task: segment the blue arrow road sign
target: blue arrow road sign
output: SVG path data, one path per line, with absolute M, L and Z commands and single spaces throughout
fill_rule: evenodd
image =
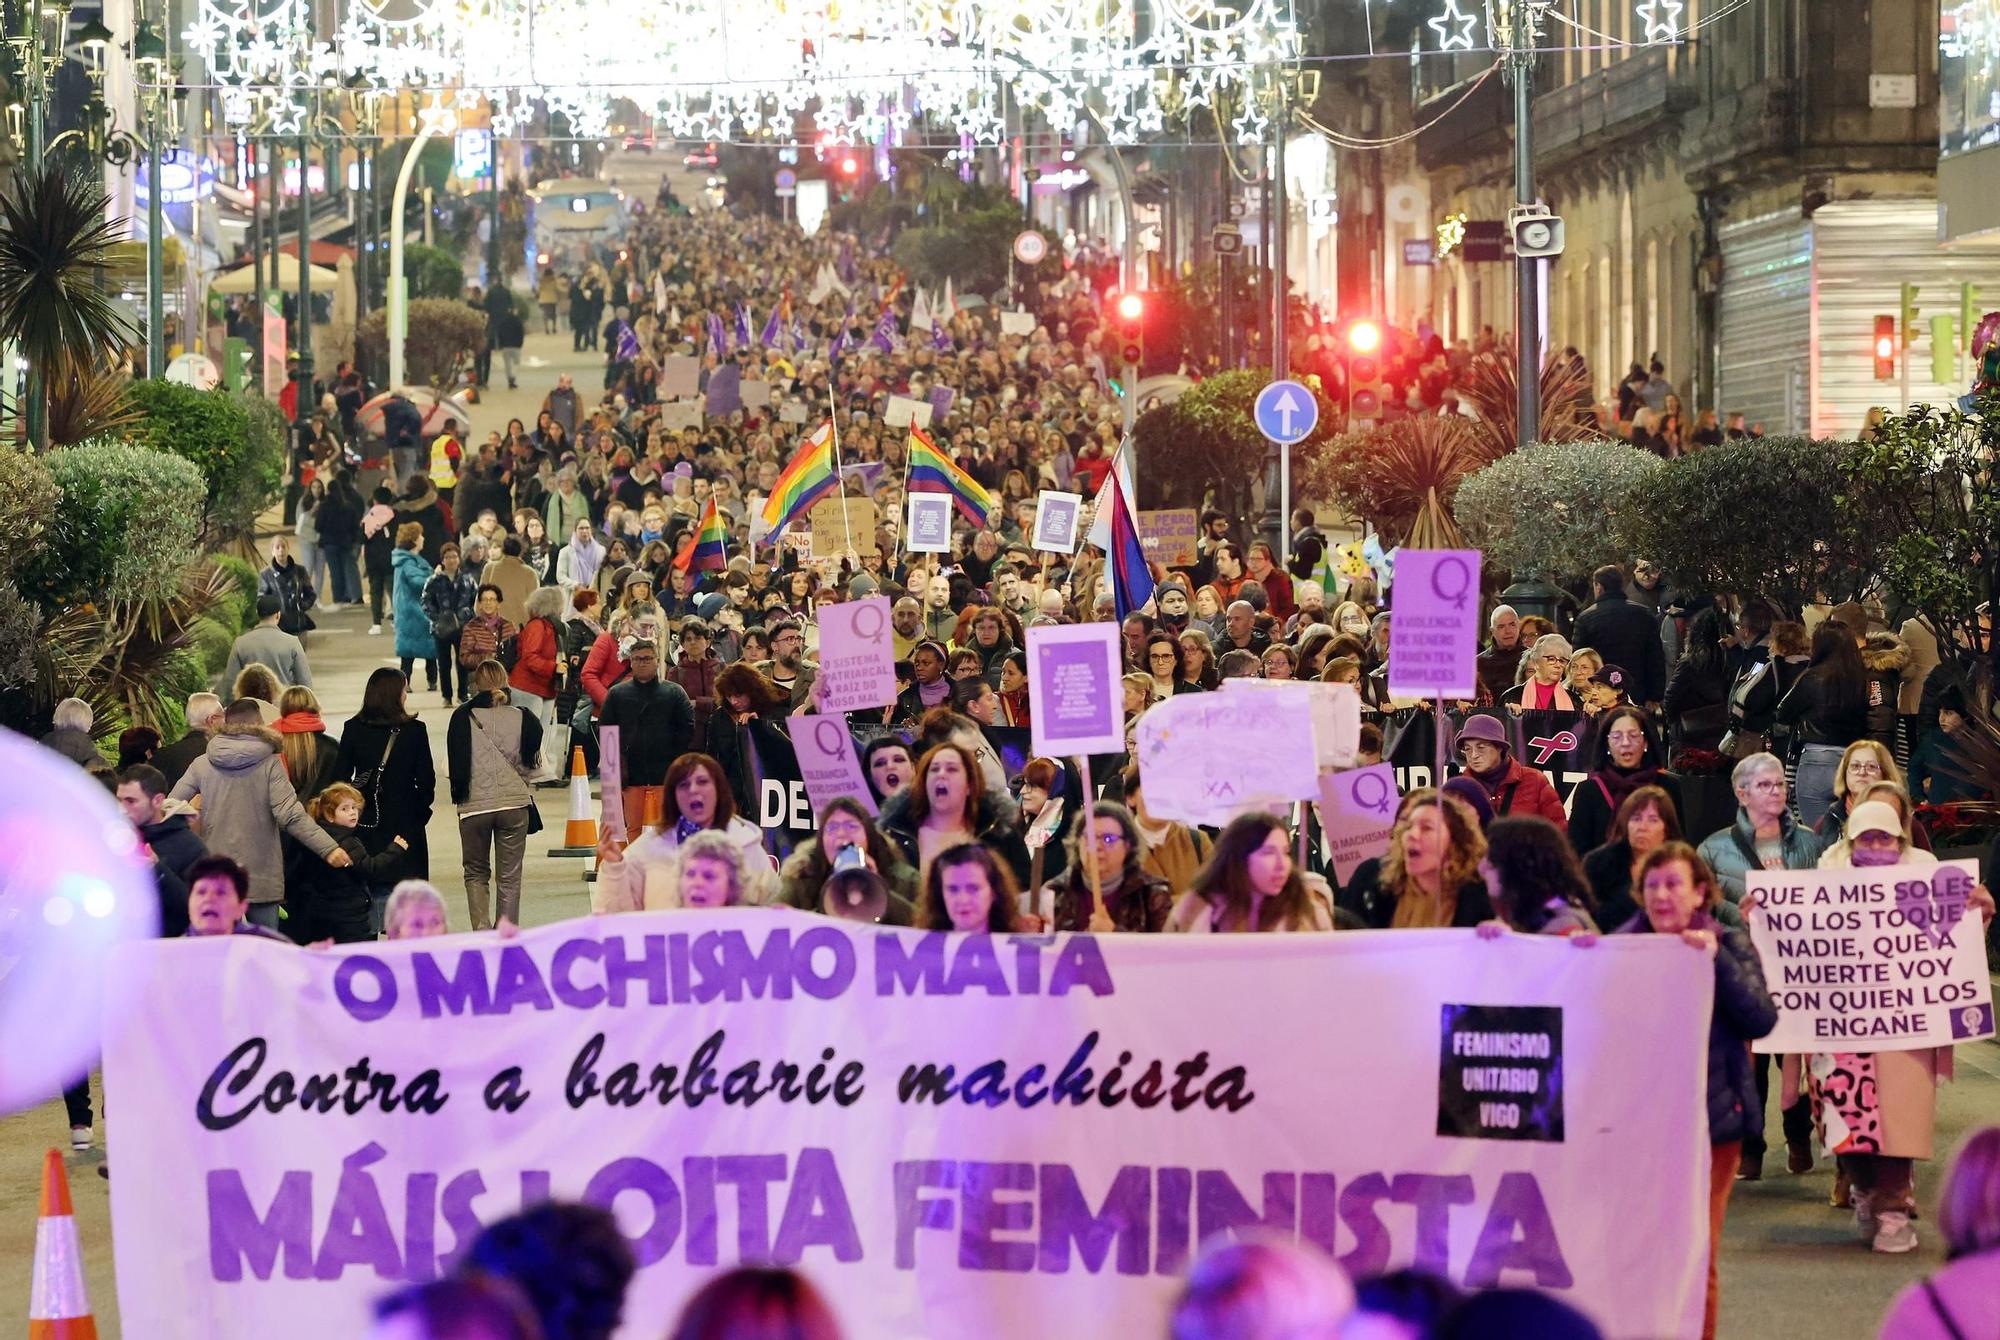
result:
M 1270 384 L 1259 393 L 1254 405 L 1254 418 L 1262 434 L 1272 442 L 1282 445 L 1294 444 L 1308 436 L 1316 426 L 1318 413 L 1317 401 L 1306 386 L 1294 380 L 1279 380 Z

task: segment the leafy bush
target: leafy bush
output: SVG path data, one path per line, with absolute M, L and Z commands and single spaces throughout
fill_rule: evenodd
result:
M 473 356 L 485 344 L 485 314 L 459 300 L 423 299 L 410 301 L 405 345 L 406 383 L 443 388 L 456 382 Z M 371 359 L 386 359 L 388 348 L 387 312 L 378 308 L 363 320 L 359 336 Z
M 1224 509 L 1241 515 L 1248 507 L 1248 482 L 1262 470 L 1269 445 L 1257 427 L 1252 412 L 1257 394 L 1272 380 L 1267 370 L 1238 370 L 1213 376 L 1187 389 L 1175 402 L 1146 411 L 1134 424 L 1134 445 L 1138 452 L 1141 507 L 1198 506 L 1206 490 L 1213 486 Z M 1332 411 L 1313 377 L 1305 381 L 1320 401 L 1320 423 L 1331 423 Z
M 1013 242 L 1023 227 L 1018 207 L 1005 203 L 938 216 L 936 222 L 905 228 L 894 244 L 892 255 L 917 284 L 939 287 L 950 277 L 960 291 L 988 292 L 1006 282 Z M 1057 273 L 1060 265 L 1053 258 L 1061 255 L 1054 234 L 1043 232 L 1050 247 L 1042 265 Z M 1017 285 L 1023 282 L 1022 267 L 1015 265 Z
M 1565 584 L 1581 580 L 1602 563 L 1621 560 L 1630 552 L 1621 528 L 1631 514 L 1631 495 L 1665 463 L 1655 455 L 1612 440 L 1534 443 L 1471 474 L 1459 486 L 1453 509 L 1466 539 L 1483 550 L 1488 561 L 1519 577 L 1536 577 Z
M 16 686 L 31 683 L 36 674 L 35 651 L 40 614 L 9 581 L 0 581 L 0 686 Z
M 230 580 L 228 608 L 236 624 L 236 631 L 241 632 L 255 622 L 254 614 L 259 585 L 259 571 L 254 565 L 233 555 L 219 554 L 211 556 L 210 563 Z
M 1394 420 L 1384 426 L 1334 437 L 1307 454 L 1298 473 L 1298 490 L 1306 496 L 1331 496 L 1383 534 L 1385 544 L 1408 544 L 1417 547 L 1451 547 L 1462 541 L 1451 506 L 1463 480 L 1498 459 L 1496 439 L 1471 420 L 1453 415 Z
M 166 598 L 180 589 L 184 571 L 195 558 L 206 488 L 199 468 L 177 455 L 134 444 L 94 443 L 50 451 L 44 459 L 62 495 L 43 552 L 23 571 L 23 590 L 46 608 L 85 603 L 134 603 Z
M 212 545 L 250 532 L 259 513 L 276 497 L 282 481 L 285 445 L 281 431 L 273 441 L 271 426 L 282 421 L 275 406 L 258 398 L 235 396 L 222 390 L 205 391 L 163 380 L 143 380 L 132 383 L 127 393 L 143 416 L 124 434 L 135 445 L 170 453 L 196 465 L 204 481 L 204 499 L 198 510 L 203 541 Z
M 457 257 L 442 248 L 420 244 L 406 245 L 403 254 L 404 270 L 411 299 L 459 299 L 463 294 L 465 282 L 463 266 Z
M 7 445 L 0 448 L 0 581 L 8 578 L 35 557 L 45 545 L 45 533 L 59 501 L 59 490 L 47 467 L 36 456 Z
M 1891 540 L 1873 503 L 1847 497 L 1846 479 L 1855 467 L 1858 445 L 1789 437 L 1735 440 L 1665 462 L 1634 489 L 1625 526 L 1632 553 L 1658 560 L 1678 588 L 1769 599 L 1794 616 L 1812 601 L 1849 599 L 1864 589 L 1879 568 L 1883 548 Z
M 227 662 L 230 651 L 239 630 L 233 630 L 215 617 L 203 616 L 190 625 L 192 648 L 205 672 L 211 675 L 219 673 Z

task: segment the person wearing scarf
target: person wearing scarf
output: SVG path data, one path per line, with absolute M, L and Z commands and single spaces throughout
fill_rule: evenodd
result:
M 280 755 L 284 762 L 288 778 L 301 802 L 308 800 L 333 781 L 337 749 L 327 737 L 317 698 L 308 686 L 290 686 L 281 693 L 276 705 L 280 714 L 271 725 L 279 737 Z
M 1591 750 L 1592 770 L 1572 796 L 1568 829 L 1572 847 L 1584 855 L 1605 843 L 1613 820 L 1626 797 L 1641 786 L 1652 785 L 1664 789 L 1673 804 L 1676 820 L 1685 817 L 1679 780 L 1665 771 L 1665 751 L 1645 713 L 1633 706 L 1622 706 L 1609 711 L 1597 721 Z
M 571 539 L 557 559 L 556 572 L 557 584 L 569 591 L 593 586 L 607 555 L 606 547 L 598 538 L 588 520 L 580 520 L 574 526 Z

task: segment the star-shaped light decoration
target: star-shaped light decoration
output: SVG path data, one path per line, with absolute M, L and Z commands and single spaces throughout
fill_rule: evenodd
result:
M 420 129 L 440 133 L 450 133 L 456 129 L 456 111 L 433 95 L 418 111 Z
M 1444 12 L 1426 21 L 1428 26 L 1439 36 L 1439 51 L 1471 50 L 1474 44 L 1472 34 L 1478 15 L 1461 12 L 1458 0 L 1446 0 Z M 1455 26 L 1457 31 L 1449 31 Z
M 1680 37 L 1680 21 L 1684 6 L 1683 0 L 1642 0 L 1636 7 L 1636 14 L 1644 26 L 1644 42 L 1650 43 L 1675 41 Z
M 1265 140 L 1270 120 L 1258 105 L 1254 97 L 1246 97 L 1242 110 L 1231 122 L 1239 145 L 1262 144 Z
M 295 136 L 301 131 L 304 121 L 304 109 L 296 98 L 289 96 L 277 96 L 271 102 L 269 108 L 269 128 L 271 133 L 280 136 Z

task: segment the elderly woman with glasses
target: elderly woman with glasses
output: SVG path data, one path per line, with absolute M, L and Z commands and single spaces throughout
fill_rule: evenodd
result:
M 1501 700 L 1515 716 L 1527 710 L 1575 711 L 1578 704 L 1566 684 L 1573 652 L 1567 640 L 1557 634 L 1549 633 L 1535 640 L 1527 656 L 1527 678 L 1502 694 Z
M 1079 812 L 1071 822 L 1066 870 L 1039 890 L 1036 909 L 1049 918 L 1049 929 L 1056 931 L 1114 930 L 1157 933 L 1164 930 L 1173 907 L 1174 892 L 1165 880 L 1145 869 L 1149 849 L 1133 815 L 1124 805 L 1101 800 L 1093 806 L 1094 842 L 1087 817 Z M 1098 896 L 1092 891 L 1093 866 Z

